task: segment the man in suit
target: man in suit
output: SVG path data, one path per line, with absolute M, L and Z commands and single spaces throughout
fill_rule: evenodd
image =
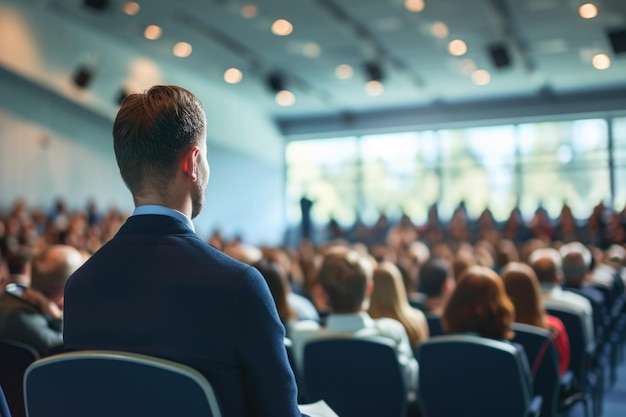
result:
M 231 417 L 258 416 L 300 416 L 297 404 L 297 388 L 284 343 L 284 331 L 266 283 L 257 270 L 228 256 L 209 245 L 197 236 L 191 220 L 202 210 L 210 172 L 207 157 L 205 112 L 199 100 L 187 90 L 173 86 L 156 86 L 142 94 L 129 95 L 122 104 L 113 126 L 114 150 L 122 178 L 132 194 L 136 208 L 114 238 L 93 255 L 70 279 L 66 287 L 64 341 L 68 350 L 95 349 L 121 350 L 160 357 L 182 363 L 195 368 L 205 375 L 215 389 L 223 415 Z
M 68 278 L 83 262 L 83 257 L 78 250 L 70 246 L 64 245 L 53 245 L 46 248 L 36 255 L 32 261 L 31 289 L 14 282 L 7 285 L 4 292 L 0 297 L 0 337 L 22 342 L 34 348 L 41 356 L 45 355 L 50 348 L 62 344 L 62 315 L 64 303 L 63 290 Z

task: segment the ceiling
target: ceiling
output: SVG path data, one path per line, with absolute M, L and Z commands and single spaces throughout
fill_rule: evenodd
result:
M 422 12 L 407 11 L 403 0 L 138 0 L 140 11 L 132 16 L 123 12 L 124 0 L 110 0 L 104 10 L 86 6 L 84 0 L 0 0 L 0 65 L 101 113 L 114 114 L 120 94 L 158 83 L 178 83 L 196 91 L 209 86 L 217 92 L 231 92 L 258 106 L 276 121 L 326 115 L 359 114 L 427 106 L 444 103 L 466 103 L 489 99 L 505 99 L 622 89 L 626 88 L 626 53 L 616 53 L 609 40 L 608 31 L 626 28 L 626 0 L 596 0 L 599 13 L 594 19 L 582 19 L 577 12 L 582 0 L 425 0 Z M 280 75 L 285 87 L 295 93 L 295 105 L 286 108 L 276 104 L 267 82 L 269 75 Z M 363 65 L 374 62 L 380 69 L 384 90 L 379 96 L 369 96 L 363 87 L 368 77 Z M 280 17 L 293 23 L 293 34 L 282 37 L 271 34 L 271 24 Z M 70 85 L 72 77 L 81 65 L 93 70 L 85 89 Z M 510 64 L 498 68 L 488 48 L 493 44 L 501 46 L 510 59 Z M 244 72 L 240 84 L 225 84 L 223 72 L 232 66 Z M 448 52 L 448 43 L 456 38 L 464 41 L 468 48 L 465 54 L 457 58 Z M 611 58 L 611 68 L 599 71 L 592 66 L 592 57 L 602 52 Z M 191 55 L 183 59 L 172 55 L 173 46 L 183 40 L 193 47 Z M 490 72 L 490 83 L 480 86 L 472 82 L 472 72 L 478 68 Z M 163 35 L 157 40 L 144 39 L 144 29 L 151 24 L 160 25 Z M 341 64 L 351 65 L 355 72 L 350 79 L 337 79 L 334 69 Z M 448 28 L 447 36 L 432 35 L 438 21 Z M 242 17 L 243 6 L 255 5 L 256 17 Z

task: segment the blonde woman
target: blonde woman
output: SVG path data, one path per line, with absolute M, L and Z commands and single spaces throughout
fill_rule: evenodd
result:
M 369 315 L 373 318 L 391 318 L 400 322 L 405 328 L 412 346 L 415 347 L 428 338 L 429 331 L 427 322 L 423 312 L 410 306 L 408 302 L 407 294 L 400 271 L 397 266 L 390 262 L 383 261 L 379 264 L 374 271 L 373 278 L 373 290 L 370 299 Z

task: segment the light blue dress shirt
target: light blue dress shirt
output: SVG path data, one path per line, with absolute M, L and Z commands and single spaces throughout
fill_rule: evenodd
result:
M 163 215 L 173 217 L 182 221 L 186 223 L 191 230 L 195 233 L 195 228 L 193 223 L 190 218 L 183 214 L 183 213 L 165 206 L 157 205 L 143 205 L 135 208 L 131 216 L 140 215 Z

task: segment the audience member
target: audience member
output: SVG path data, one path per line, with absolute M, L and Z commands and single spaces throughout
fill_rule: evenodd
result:
M 31 280 L 31 263 L 33 255 L 30 249 L 23 246 L 17 250 L 9 253 L 7 257 L 7 264 L 9 275 L 9 281 L 26 287 L 30 286 Z
M 580 317 L 582 321 L 586 350 L 591 353 L 595 348 L 595 336 L 592 306 L 588 300 L 582 296 L 569 291 L 563 290 L 561 286 L 562 276 L 562 261 L 560 253 L 556 250 L 552 248 L 540 248 L 531 253 L 529 259 L 529 263 L 533 269 L 539 281 L 544 305 L 546 307 L 554 306 L 560 308 L 564 308 L 574 313 Z
M 130 95 L 123 102 L 115 120 L 113 130 L 113 145 L 121 176 L 132 194 L 136 209 L 121 227 L 116 235 L 75 272 L 67 283 L 64 338 L 68 350 L 103 349 L 126 351 L 155 356 L 179 362 L 198 369 L 212 384 L 220 403 L 222 414 L 229 417 L 258 416 L 299 416 L 295 378 L 289 363 L 284 341 L 285 333 L 266 282 L 257 270 L 218 251 L 196 235 L 192 221 L 202 210 L 210 171 L 207 160 L 206 115 L 200 102 L 190 91 L 174 86 L 154 86 L 144 93 Z
M 259 271 L 266 281 L 275 303 L 279 317 L 287 332 L 287 336 L 289 336 L 289 323 L 297 320 L 297 316 L 294 310 L 289 304 L 287 296 L 289 292 L 286 274 L 278 262 L 264 258 L 252 265 Z
M 375 269 L 373 275 L 373 290 L 370 297 L 369 315 L 374 319 L 385 318 L 389 318 L 397 320 L 404 326 L 412 346 L 416 347 L 422 342 L 428 338 L 428 325 L 423 312 L 409 305 L 407 295 L 399 269 L 393 263 L 387 262 L 382 262 Z
M 502 280 L 494 271 L 482 266 L 472 266 L 459 278 L 447 304 L 444 309 L 442 320 L 442 324 L 446 333 L 475 333 L 482 337 L 499 340 L 507 340 L 512 338 L 513 334 L 511 326 L 514 320 L 515 313 L 513 305 L 506 293 Z
M 324 327 L 313 321 L 302 321 L 294 323 L 291 335 L 296 366 L 301 370 L 303 358 L 304 347 L 307 341 L 315 338 L 350 337 L 365 338 L 375 336 L 386 337 L 395 344 L 399 363 L 403 370 L 407 386 L 412 390 L 416 389 L 418 367 L 406 331 L 401 323 L 396 320 L 387 318 L 372 319 L 367 312 L 372 288 L 373 261 L 348 247 L 340 246 L 329 249 L 325 255 L 319 273 L 319 284 L 321 293 L 327 298 L 327 303 L 331 311 Z
M 517 262 L 513 262 L 506 265 L 502 273 L 502 278 L 506 291 L 514 306 L 515 312 L 515 321 L 517 322 L 539 327 L 550 330 L 552 339 L 555 345 L 559 358 L 559 369 L 561 374 L 565 373 L 569 366 L 570 351 L 569 350 L 569 339 L 565 328 L 561 320 L 554 316 L 547 314 L 543 305 L 538 280 L 535 273 L 529 265 Z
M 431 258 L 420 270 L 420 290 L 426 297 L 424 308 L 426 312 L 441 316 L 443 313 L 443 309 L 451 293 L 455 286 L 455 281 L 448 261 L 442 258 Z
M 18 341 L 33 347 L 41 355 L 45 355 L 49 348 L 63 344 L 62 331 L 62 316 L 64 305 L 64 287 L 68 278 L 83 262 L 84 258 L 77 249 L 64 245 L 54 245 L 45 249 L 34 257 L 32 264 L 32 279 L 30 288 L 14 283 L 7 285 L 4 292 L 0 297 L 0 337 Z

